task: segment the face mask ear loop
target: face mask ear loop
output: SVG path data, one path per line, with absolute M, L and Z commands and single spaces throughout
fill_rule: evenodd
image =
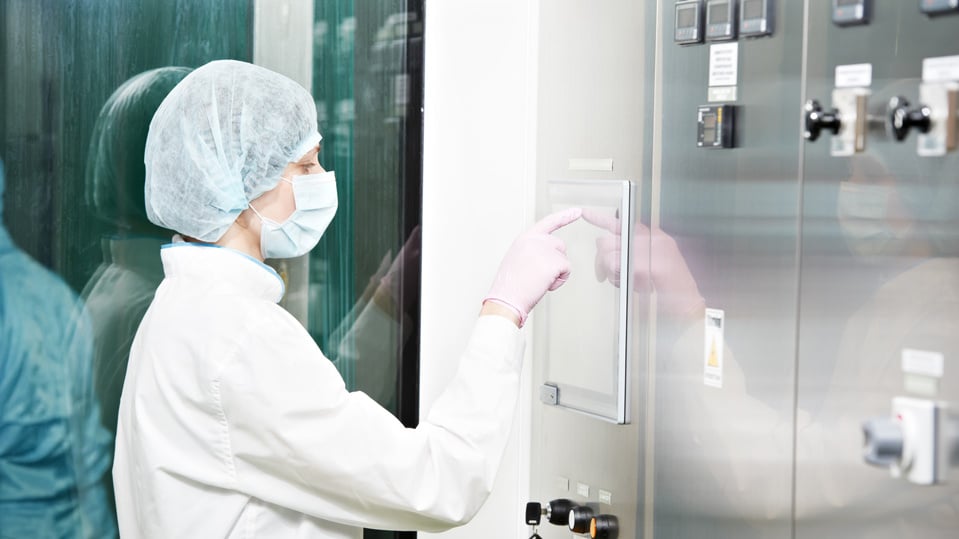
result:
M 266 223 L 268 222 L 273 223 L 277 223 L 271 219 L 267 219 L 262 216 L 252 204 L 252 202 L 248 203 L 248 207 L 253 210 L 253 211 L 261 221 L 261 223 Z M 280 181 L 284 181 L 293 186 L 293 181 L 285 177 L 280 177 Z
M 253 203 L 249 203 L 248 206 L 257 216 L 261 221 L 261 224 L 264 224 L 272 220 L 269 220 L 263 217 L 252 204 Z

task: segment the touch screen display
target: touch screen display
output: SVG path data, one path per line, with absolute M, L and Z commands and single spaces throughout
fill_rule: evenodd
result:
M 757 19 L 763 17 L 763 11 L 762 6 L 763 0 L 745 0 L 743 4 L 743 15 L 744 19 Z
M 715 24 L 730 23 L 729 18 L 728 3 L 717 3 L 712 5 L 709 14 L 709 24 Z
M 681 28 L 691 27 L 696 25 L 696 15 L 695 17 L 696 10 L 693 6 L 688 8 L 680 8 L 678 14 L 678 26 Z

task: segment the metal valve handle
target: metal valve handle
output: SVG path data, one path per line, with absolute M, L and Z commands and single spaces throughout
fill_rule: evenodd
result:
M 834 109 L 828 112 L 824 112 L 819 102 L 815 99 L 811 99 L 806 103 L 804 108 L 806 112 L 804 137 L 811 142 L 817 140 L 824 129 L 830 130 L 837 135 L 841 127 L 841 119 L 838 110 Z
M 928 106 L 920 105 L 916 108 L 911 110 L 909 108 L 910 104 L 907 99 L 901 96 L 897 96 L 890 99 L 889 106 L 890 125 L 892 133 L 897 141 L 902 141 L 907 137 L 908 133 L 911 128 L 916 128 L 923 134 L 928 133 L 931 128 L 931 121 L 932 111 Z

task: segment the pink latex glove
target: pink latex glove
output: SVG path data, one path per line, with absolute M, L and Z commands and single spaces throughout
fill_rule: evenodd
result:
M 516 312 L 522 327 L 532 309 L 548 291 L 556 290 L 568 279 L 570 266 L 564 241 L 550 234 L 555 231 L 577 220 L 583 214 L 580 208 L 571 208 L 547 216 L 516 238 L 504 257 L 489 292 L 483 301 L 494 301 Z

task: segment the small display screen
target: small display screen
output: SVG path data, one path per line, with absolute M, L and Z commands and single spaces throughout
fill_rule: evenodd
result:
M 747 20 L 754 19 L 758 19 L 763 17 L 763 0 L 745 0 L 743 4 L 743 18 Z
M 703 129 L 703 145 L 714 145 L 716 141 L 716 129 Z
M 836 0 L 837 2 L 837 6 L 849 6 L 856 5 L 860 4 L 862 0 Z
M 705 113 L 702 121 L 703 129 L 702 141 L 704 145 L 714 145 L 716 141 L 716 136 L 717 116 L 712 113 Z
M 725 3 L 719 3 L 711 4 L 709 14 L 709 24 L 715 24 L 730 23 L 728 8 L 729 4 L 724 2 Z
M 677 27 L 684 28 L 696 26 L 696 7 L 685 7 L 678 10 L 678 20 Z

